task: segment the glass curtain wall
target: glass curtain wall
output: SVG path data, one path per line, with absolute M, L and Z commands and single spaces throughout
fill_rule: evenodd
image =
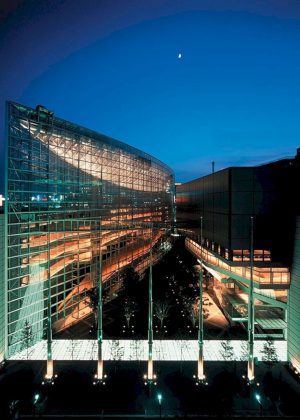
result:
M 7 229 L 8 263 L 7 281 L 8 289 L 8 345 L 10 354 L 45 338 L 46 330 L 48 284 L 50 284 L 52 322 L 55 332 L 64 329 L 90 314 L 91 309 L 87 292 L 96 285 L 99 274 L 99 256 L 101 251 L 103 261 L 102 274 L 104 285 L 112 290 L 120 287 L 120 271 L 129 265 L 133 265 L 138 271 L 142 271 L 149 265 L 149 250 L 153 246 L 155 258 L 159 259 L 168 246 L 169 234 L 173 224 L 174 178 L 172 170 L 156 159 L 126 144 L 55 117 L 51 112 L 39 105 L 35 110 L 9 101 L 7 106 L 8 141 L 7 202 L 6 208 L 8 224 Z

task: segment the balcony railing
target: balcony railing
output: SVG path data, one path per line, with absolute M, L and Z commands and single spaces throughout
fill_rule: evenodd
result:
M 241 266 L 231 265 L 205 248 L 189 238 L 185 238 L 185 242 L 187 249 L 191 251 L 196 256 L 205 262 L 221 269 L 223 273 L 228 272 L 228 275 L 234 277 L 239 276 L 239 277 L 250 281 L 251 277 L 251 268 L 246 266 Z M 290 274 L 287 267 L 253 267 L 253 281 L 260 285 L 288 285 L 290 282 Z

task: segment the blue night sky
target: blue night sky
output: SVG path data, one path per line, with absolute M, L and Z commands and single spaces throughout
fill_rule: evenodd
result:
M 229 166 L 252 165 L 287 156 L 293 156 L 300 145 L 300 1 L 262 1 L 138 0 L 102 0 L 2 1 L 0 8 L 0 78 L 1 148 L 4 143 L 4 101 L 10 99 L 33 107 L 42 103 L 58 116 L 116 138 L 156 156 L 174 169 L 177 181 L 186 181 L 210 172 L 212 160 L 216 162 L 216 170 Z

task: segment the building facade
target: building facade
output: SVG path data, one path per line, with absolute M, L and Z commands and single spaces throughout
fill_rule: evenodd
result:
M 7 106 L 7 152 L 5 218 L 5 246 L 7 250 L 7 268 L 4 273 L 7 290 L 6 299 L 5 351 L 9 355 L 44 338 L 46 333 L 47 315 L 47 303 L 51 298 L 51 317 L 54 331 L 60 331 L 84 318 L 92 311 L 87 292 L 96 286 L 101 266 L 103 286 L 111 291 L 120 288 L 120 272 L 129 265 L 141 272 L 149 266 L 149 251 L 153 248 L 153 260 L 158 259 L 169 248 L 168 237 L 173 226 L 174 210 L 174 178 L 172 170 L 160 161 L 139 150 L 116 140 L 58 118 L 41 105 L 34 109 L 8 101 Z
M 287 345 L 288 353 L 288 359 L 291 365 L 295 369 L 298 374 L 300 374 L 300 327 L 299 329 L 300 321 L 300 248 L 300 217 L 298 214 L 296 221 L 296 227 L 294 247 L 294 257 L 291 270 L 291 283 L 288 298 L 288 320 L 287 337 L 288 347 Z
M 5 266 L 5 245 L 4 240 L 1 239 L 5 237 L 5 228 L 4 215 L 3 210 L 0 204 L 0 297 L 0 356 L 0 364 L 4 360 L 5 356 L 5 339 L 6 311 L 5 313 L 6 307 L 6 300 L 4 297 L 6 294 L 6 285 L 4 280 Z
M 287 159 L 255 167 L 234 167 L 225 169 L 187 183 L 178 185 L 176 189 L 177 217 L 177 229 L 186 235 L 186 246 L 195 256 L 202 258 L 205 268 L 212 278 L 216 294 L 230 321 L 247 323 L 249 286 L 252 275 L 254 286 L 255 310 L 255 338 L 286 338 L 287 328 L 287 306 L 294 252 L 296 216 L 299 212 L 295 190 L 298 184 L 299 174 L 299 152 L 295 159 Z M 250 251 L 251 235 L 253 235 L 253 270 L 250 269 Z M 203 225 L 202 243 L 200 245 L 200 220 L 201 216 Z M 254 223 L 252 228 L 251 217 Z

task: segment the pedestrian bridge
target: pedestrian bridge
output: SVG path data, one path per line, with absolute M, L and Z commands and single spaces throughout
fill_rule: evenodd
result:
M 153 361 L 196 361 L 198 358 L 198 340 L 153 340 Z M 52 340 L 52 350 L 53 360 L 62 361 L 72 361 L 97 360 L 98 354 L 97 340 L 61 340 Z M 126 361 L 148 361 L 148 340 L 120 340 L 103 340 L 103 359 L 109 361 L 117 360 Z M 247 341 L 237 340 L 226 341 L 216 340 L 204 340 L 204 361 L 223 361 L 225 360 L 246 361 L 248 357 L 247 346 Z M 30 347 L 25 348 L 7 359 L 11 360 L 47 360 L 47 341 L 43 340 Z M 284 340 L 276 340 L 274 345 L 277 355 L 278 361 L 287 362 L 287 342 Z M 262 360 L 263 355 L 262 351 L 265 340 L 260 340 L 254 342 L 254 355 L 258 360 Z M 227 359 L 222 343 L 230 343 L 232 357 Z

